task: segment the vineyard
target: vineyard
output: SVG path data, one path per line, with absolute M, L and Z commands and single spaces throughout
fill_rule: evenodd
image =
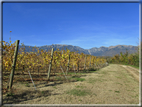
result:
M 85 73 L 89 73 L 89 72 L 97 70 L 103 67 L 107 66 L 106 59 L 102 58 L 98 58 L 95 56 L 90 55 L 86 55 L 82 53 L 80 54 L 76 52 L 69 52 L 71 51 L 67 49 L 65 50 L 61 50 L 57 49 L 55 52 L 51 46 L 51 49 L 47 51 L 41 50 L 40 50 L 36 47 L 34 48 L 38 50 L 35 52 L 24 52 L 25 48 L 20 48 L 17 53 L 18 54 L 15 53 L 16 47 L 16 42 L 12 44 L 10 40 L 10 43 L 3 41 L 2 51 L 3 49 L 2 58 L 2 65 L 3 73 L 2 71 L 3 77 L 3 92 L 5 93 L 9 90 L 7 90 L 10 86 L 9 84 L 10 80 L 13 82 L 20 82 L 24 81 L 28 82 L 37 81 L 47 81 L 47 83 L 51 82 L 52 81 L 70 81 L 70 77 L 82 75 L 80 74 Z M 13 79 L 12 81 L 11 78 L 13 75 Z M 21 45 L 24 46 L 24 44 Z M 14 74 L 11 73 L 15 72 L 14 73 Z

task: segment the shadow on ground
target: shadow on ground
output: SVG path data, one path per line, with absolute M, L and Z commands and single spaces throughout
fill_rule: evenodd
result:
M 24 101 L 31 100 L 41 97 L 46 97 L 51 96 L 51 92 L 53 91 L 45 90 L 47 91 L 43 91 L 33 90 L 35 91 L 31 90 L 32 91 L 26 90 L 28 91 L 16 92 L 12 92 L 15 94 L 6 94 L 8 95 L 4 97 L 3 100 L 3 104 L 16 104 Z M 54 95 L 58 95 L 56 94 L 58 93 L 54 94 Z

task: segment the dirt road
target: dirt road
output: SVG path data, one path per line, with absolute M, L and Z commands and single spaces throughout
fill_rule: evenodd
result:
M 37 92 L 35 89 L 32 83 L 27 87 L 23 84 L 18 83 L 15 85 L 20 91 L 20 92 L 16 94 L 12 97 L 12 96 L 7 97 L 3 94 L 3 100 L 5 104 L 7 103 L 12 104 L 10 103 L 16 104 L 14 103 L 23 104 L 139 104 L 139 82 L 136 76 L 134 76 L 130 73 L 128 72 L 137 72 L 133 70 L 135 69 L 130 69 L 130 67 L 118 65 L 116 64 L 110 64 L 110 65 L 99 70 L 95 72 L 86 74 L 80 78 L 84 78 L 84 81 L 73 82 L 67 83 L 62 83 L 64 84 L 51 82 L 48 84 L 44 82 L 44 81 L 38 84 L 36 83 Z

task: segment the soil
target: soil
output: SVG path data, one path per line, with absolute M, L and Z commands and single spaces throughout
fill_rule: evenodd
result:
M 82 77 L 82 81 L 75 81 L 70 82 L 66 81 L 65 82 L 61 81 L 55 81 L 47 83 L 46 81 L 42 81 L 36 82 L 35 83 L 36 88 L 34 87 L 32 82 L 27 84 L 27 83 L 18 82 L 13 84 L 13 93 L 15 94 L 11 95 L 3 94 L 3 104 L 139 104 L 139 74 L 139 70 L 125 65 L 111 64 L 110 65 L 103 68 L 97 71 L 90 73 L 86 73 L 81 75 L 80 80 L 81 80 Z

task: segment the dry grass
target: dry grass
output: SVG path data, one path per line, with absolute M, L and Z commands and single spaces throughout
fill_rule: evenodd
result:
M 29 83 L 26 87 L 26 84 L 16 83 L 14 85 L 14 89 L 15 87 L 17 91 L 16 94 L 12 96 L 8 96 L 8 97 L 4 95 L 3 99 L 4 103 L 8 103 L 29 104 L 138 104 L 139 102 L 139 82 L 135 80 L 133 76 L 132 76 L 122 67 L 115 64 L 110 64 L 110 65 L 97 71 L 93 73 L 84 74 L 87 76 L 84 76 L 80 77 L 85 81 L 69 82 L 64 83 L 58 82 L 51 82 L 47 84 L 45 81 L 39 83 L 35 83 L 36 85 L 37 91 L 35 91 L 35 90 L 32 83 Z

